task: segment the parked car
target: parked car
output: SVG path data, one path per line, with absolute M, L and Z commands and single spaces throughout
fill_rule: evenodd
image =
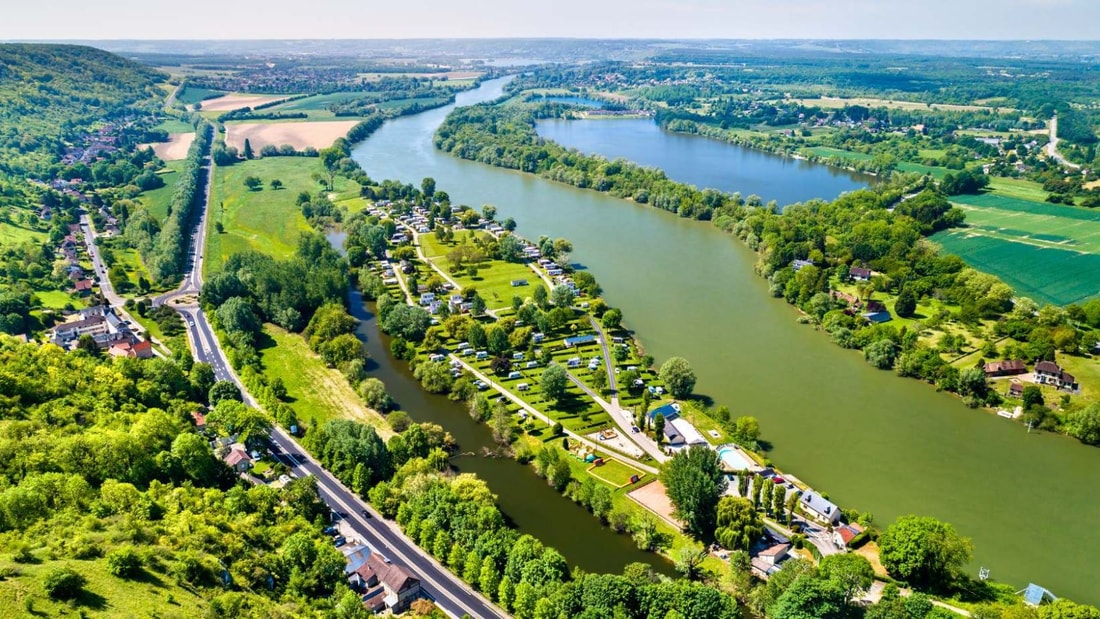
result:
M 338 536 L 333 539 L 335 547 L 339 548 L 346 544 L 347 542 L 346 538 L 342 536 Z

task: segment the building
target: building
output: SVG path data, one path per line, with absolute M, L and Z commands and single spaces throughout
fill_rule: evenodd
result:
M 588 344 L 595 343 L 596 339 L 594 335 L 588 334 L 589 335 L 575 336 L 565 338 L 563 342 L 565 347 L 569 348 Z
M 804 510 L 815 518 L 829 524 L 835 524 L 839 519 L 841 515 L 841 509 L 812 490 L 808 490 L 799 497 L 799 504 Z
M 111 356 L 144 359 L 152 358 L 154 355 L 151 343 L 147 341 L 139 341 L 133 342 L 127 339 L 116 342 L 109 347 L 108 352 Z
M 144 355 L 152 356 L 152 347 L 134 347 L 143 341 L 132 332 L 128 324 L 117 315 L 111 307 L 99 305 L 83 309 L 73 319 L 55 326 L 50 333 L 50 342 L 68 350 L 74 349 L 81 336 L 90 335 L 100 349 L 110 349 L 119 344 L 126 344 L 110 354 L 117 356 L 129 356 L 139 358 L 148 358 Z
M 384 608 L 394 613 L 400 613 L 407 609 L 412 601 L 422 596 L 421 581 L 404 567 L 393 564 L 376 553 L 370 553 L 365 562 L 350 573 L 348 580 L 353 589 L 360 593 L 364 604 L 373 610 L 378 611 Z
M 252 467 L 252 459 L 243 444 L 235 443 L 230 446 L 228 453 L 223 457 L 223 461 L 235 471 L 239 473 L 247 472 Z
M 678 417 L 666 423 L 666 429 L 671 426 L 679 433 L 682 438 L 682 442 L 685 447 L 696 445 L 709 445 L 708 441 L 702 435 L 690 422 L 683 418 Z
M 1027 372 L 1027 367 L 1025 362 L 1021 360 L 1004 360 L 985 364 L 984 371 L 987 377 L 998 377 L 1018 375 L 1023 374 Z
M 1066 372 L 1054 362 L 1046 361 L 1040 361 L 1035 365 L 1034 378 L 1036 383 L 1047 385 L 1070 391 L 1077 391 L 1079 387 L 1074 376 Z
M 869 269 L 858 267 L 852 267 L 849 271 L 850 278 L 855 281 L 869 281 L 874 273 Z
M 856 523 L 852 523 L 836 528 L 833 532 L 833 542 L 836 547 L 842 549 L 847 549 L 852 540 L 864 532 L 864 528 L 860 525 Z
M 671 402 L 647 412 L 646 417 L 651 424 L 658 414 L 661 414 L 664 418 L 666 423 L 679 417 L 679 415 L 681 408 L 679 404 L 675 402 Z
M 892 316 L 888 310 L 884 309 L 880 311 L 869 311 L 861 314 L 862 317 L 872 323 L 884 323 L 892 320 Z
M 812 261 L 799 259 L 792 260 L 791 266 L 796 272 L 807 266 L 814 266 L 814 263 Z

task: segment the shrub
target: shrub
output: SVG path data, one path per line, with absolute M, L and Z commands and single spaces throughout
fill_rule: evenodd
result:
M 140 574 L 142 570 L 142 560 L 132 546 L 123 546 L 109 553 L 106 558 L 108 572 L 115 576 L 122 578 L 132 578 Z
M 53 599 L 67 600 L 79 597 L 87 580 L 81 575 L 69 567 L 55 568 L 47 573 L 43 581 L 43 587 L 46 594 Z

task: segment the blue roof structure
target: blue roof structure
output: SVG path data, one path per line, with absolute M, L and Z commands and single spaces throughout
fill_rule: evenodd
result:
M 647 413 L 647 418 L 651 421 L 655 419 L 657 414 L 662 414 L 666 421 L 670 421 L 679 417 L 679 412 L 672 402 L 652 410 Z
M 891 315 L 888 311 L 884 310 L 883 311 L 873 312 L 868 312 L 861 315 L 872 323 L 881 323 L 888 322 L 893 319 Z
M 1039 585 L 1032 583 L 1023 591 L 1023 599 L 1025 603 L 1034 606 L 1038 606 L 1048 597 L 1052 600 L 1057 600 L 1057 597 L 1053 595 L 1050 591 Z

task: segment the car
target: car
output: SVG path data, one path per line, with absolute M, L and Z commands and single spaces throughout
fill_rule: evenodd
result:
M 326 535 L 334 535 L 340 531 L 336 526 L 329 526 L 324 528 L 322 532 Z
M 631 432 L 634 433 L 639 433 L 640 431 L 639 427 L 635 426 L 632 426 L 631 428 Z
M 333 539 L 334 546 L 338 548 L 343 546 L 347 544 L 346 538 L 342 536 L 338 536 Z
M 367 519 L 371 519 L 372 517 L 369 511 L 365 509 L 361 511 L 361 515 L 365 518 Z

